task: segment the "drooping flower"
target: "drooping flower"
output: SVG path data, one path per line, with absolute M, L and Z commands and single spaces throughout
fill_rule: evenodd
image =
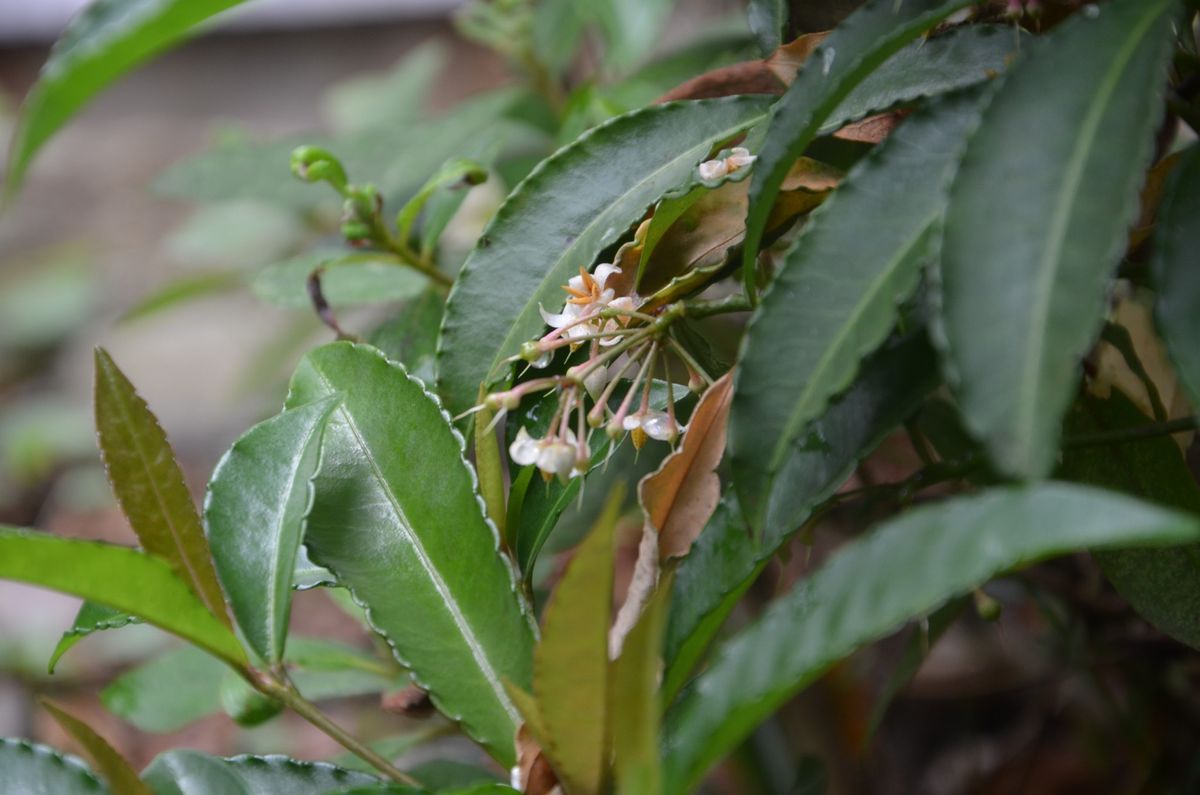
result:
M 757 157 L 750 154 L 748 149 L 741 147 L 736 147 L 730 150 L 728 157 L 709 160 L 700 164 L 698 168 L 699 177 L 706 181 L 713 181 L 724 177 L 754 162 Z

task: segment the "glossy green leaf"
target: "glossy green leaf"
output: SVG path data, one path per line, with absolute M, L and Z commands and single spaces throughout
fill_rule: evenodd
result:
M 970 143 L 953 186 L 946 219 L 941 269 L 943 318 L 947 368 L 955 381 L 967 426 L 984 442 L 996 467 L 1007 475 L 1038 478 L 1054 467 L 1062 417 L 1077 388 L 1080 358 L 1099 332 L 1109 279 L 1121 256 L 1138 203 L 1138 191 L 1157 128 L 1171 47 L 1174 0 L 1117 0 L 1085 10 L 1031 46 L 1000 88 Z M 1041 130 L 1033 142 L 1029 131 Z
M 761 54 L 765 57 L 770 55 L 781 45 L 784 28 L 788 19 L 788 0 L 750 0 L 747 7 L 747 17 L 749 26 L 757 41 Z
M 852 382 L 862 359 L 884 340 L 896 323 L 900 305 L 917 288 L 923 267 L 934 257 L 949 184 L 968 136 L 976 124 L 989 92 L 974 90 L 933 102 L 908 119 L 850 173 L 826 203 L 815 211 L 752 317 L 739 355 L 729 433 L 733 478 L 741 506 L 753 528 L 761 528 L 773 481 L 792 453 L 795 442 L 831 400 Z
M 441 407 L 404 369 L 368 346 L 337 343 L 316 349 L 301 362 L 294 377 L 287 405 L 296 407 L 340 392 L 345 398 L 331 416 L 322 445 L 322 462 L 304 541 L 313 560 L 329 569 L 365 609 L 372 625 L 388 639 L 398 660 L 413 673 L 414 681 L 430 693 L 434 703 L 507 766 L 515 761 L 513 741 L 519 718 L 501 683 L 504 679 L 528 687 L 535 630 L 511 565 L 499 552 L 499 537 L 484 517 L 471 470 L 463 458 L 464 444 Z
M 883 348 L 864 363 L 858 381 L 813 424 L 809 433 L 793 442 L 790 458 L 777 478 L 761 540 L 756 544 L 745 526 L 743 516 L 732 492 L 728 493 L 693 546 L 692 552 L 679 563 L 675 576 L 665 647 L 667 666 L 663 689 L 668 698 L 679 692 L 731 611 L 765 565 L 808 519 L 815 507 L 828 498 L 851 475 L 858 463 L 913 412 L 937 383 L 936 358 L 922 332 L 897 343 Z
M 661 792 L 660 728 L 662 707 L 659 696 L 659 686 L 662 669 L 662 642 L 668 614 L 667 608 L 671 590 L 671 575 L 667 574 L 660 582 L 642 615 L 624 640 L 620 657 L 613 663 L 609 702 L 616 792 L 655 795 Z
M 1172 549 L 1132 549 L 1094 553 L 1106 576 L 1133 608 L 1163 632 L 1195 648 L 1200 648 L 1200 544 Z M 1121 444 L 1066 449 L 1059 476 L 1121 491 L 1137 497 L 1200 515 L 1200 490 L 1176 441 L 1170 436 L 1158 436 Z M 1152 422 L 1124 394 L 1114 388 L 1107 400 L 1087 395 L 1078 400 L 1066 417 L 1065 428 L 1073 437 L 1145 426 Z
M 151 791 L 140 779 L 137 772 L 127 760 L 102 737 L 84 722 L 51 702 L 43 701 L 42 705 L 68 734 L 83 748 L 112 789 L 121 795 L 152 795 Z M 0 771 L 4 767 L 0 762 Z M 8 771 L 4 771 L 6 780 Z
M 251 648 L 270 664 L 283 657 L 290 617 L 294 573 L 304 530 L 304 520 L 312 501 L 312 480 L 317 470 L 321 436 L 328 417 L 341 398 L 336 395 L 284 412 L 255 426 L 240 438 L 218 463 L 208 487 L 204 516 L 216 568 L 238 624 Z
M 743 265 L 747 288 L 753 288 L 757 255 L 763 239 L 771 207 L 793 161 L 803 153 L 832 113 L 854 88 L 897 51 L 955 11 L 970 4 L 970 0 L 871 0 L 838 26 L 813 54 L 780 101 L 774 106 L 768 131 L 752 176 Z
M 96 631 L 121 628 L 132 623 L 141 623 L 140 619 L 124 611 L 90 601 L 84 601 L 71 629 L 65 632 L 54 650 L 48 663 L 48 672 L 53 674 L 57 664 L 64 654 L 85 637 Z
M 1175 545 L 1200 541 L 1200 519 L 1105 491 L 1061 483 L 994 489 L 909 510 L 842 548 L 828 562 L 774 604 L 761 619 L 725 643 L 708 669 L 697 678 L 668 717 L 665 742 L 667 793 L 686 792 L 761 721 L 832 664 L 860 646 L 884 636 L 912 617 L 925 615 L 953 597 L 968 592 L 1007 570 L 1082 548 Z
M 109 795 L 110 791 L 87 767 L 81 760 L 46 746 L 21 740 L 0 738 L 0 770 L 5 790 L 22 795 Z
M 706 157 L 714 143 L 730 137 L 762 118 L 768 103 L 763 97 L 733 97 L 725 99 L 670 103 L 633 112 L 599 126 L 543 162 L 509 197 L 490 223 L 460 273 L 448 301 L 439 344 L 438 365 L 439 392 L 452 412 L 462 412 L 472 405 L 482 380 L 498 377 L 497 365 L 545 327 L 537 304 L 556 310 L 563 302 L 561 286 L 582 267 L 590 267 L 600 252 L 618 240 L 667 191 L 690 182 L 696 166 Z
M 228 669 L 196 648 L 182 647 L 167 652 L 125 672 L 102 690 L 100 696 L 108 710 L 143 731 L 159 733 L 175 731 L 220 709 L 219 696 L 221 683 Z
M 114 493 L 142 546 L 147 552 L 167 562 L 183 582 L 187 584 L 220 622 L 230 625 L 223 594 L 215 573 L 208 544 L 199 517 L 174 454 L 158 421 L 105 350 L 97 348 L 95 352 L 95 404 L 97 433 L 102 455 Z M 136 606 L 112 605 L 140 614 Z
M 334 308 L 405 300 L 419 295 L 428 286 L 428 279 L 419 272 L 405 265 L 393 256 L 385 253 L 365 253 L 355 254 L 335 249 L 320 249 L 264 268 L 255 275 L 251 283 L 251 291 L 264 302 L 283 307 L 306 309 L 313 305 L 307 282 L 313 273 L 321 268 L 321 287 L 324 298 Z
M 243 795 L 315 795 L 379 783 L 379 779 L 363 773 L 345 770 L 326 763 L 295 760 L 282 756 L 243 756 L 221 758 L 190 750 L 173 750 L 160 755 L 147 768 L 143 777 L 158 795 L 213 795 L 220 793 Z
M 30 161 L 41 146 L 95 95 L 126 72 L 185 38 L 200 23 L 218 13 L 239 4 L 242 0 L 95 0 L 71 22 L 54 47 L 35 84 L 26 99 L 10 146 L 5 191 L 10 195 L 19 187 Z
M 606 774 L 609 690 L 608 634 L 612 615 L 615 533 L 624 497 L 623 488 L 617 488 L 610 496 L 590 535 L 584 540 L 548 602 L 543 617 L 543 637 L 535 652 L 533 690 L 550 743 L 543 748 L 560 780 L 571 791 L 586 795 L 599 795 Z
M 234 634 L 213 616 L 164 560 L 129 548 L 102 543 L 64 539 L 45 534 L 0 526 L 0 578 L 24 582 L 79 596 L 135 615 L 202 648 L 234 665 L 245 665 L 245 656 Z
M 1200 304 L 1200 272 L 1195 265 L 1195 253 L 1200 250 L 1200 180 L 1200 145 L 1193 145 L 1183 158 L 1169 183 L 1157 216 L 1152 263 L 1153 273 L 1157 294 L 1155 307 L 1157 323 L 1180 378 L 1195 405 L 1200 405 L 1200 314 L 1195 310 Z

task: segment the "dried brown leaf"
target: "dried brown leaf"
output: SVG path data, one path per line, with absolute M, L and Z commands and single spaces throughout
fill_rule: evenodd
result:
M 805 34 L 792 41 L 782 45 L 764 61 L 765 66 L 770 70 L 777 80 L 785 86 L 789 86 L 794 80 L 800 68 L 825 38 L 829 35 L 829 31 Z

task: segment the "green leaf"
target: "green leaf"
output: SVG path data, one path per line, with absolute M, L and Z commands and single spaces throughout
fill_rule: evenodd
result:
M 1173 0 L 1118 0 L 1090 7 L 1037 42 L 1009 73 L 971 140 L 952 190 L 946 221 L 941 267 L 942 305 L 947 368 L 955 381 L 968 429 L 984 441 L 997 468 L 1007 475 L 1029 478 L 1043 476 L 1054 467 L 1062 417 L 1077 388 L 1080 358 L 1100 329 L 1107 284 L 1122 254 L 1138 203 L 1138 191 L 1160 117 L 1167 62 L 1172 50 Z M 1030 130 L 1043 130 L 1031 141 Z
M 48 139 L 96 94 L 125 73 L 186 37 L 201 22 L 224 10 L 239 4 L 241 0 L 95 0 L 73 20 L 55 45 L 34 86 L 26 98 L 10 147 L 5 192 L 10 196 L 16 191 L 33 156 Z
M 244 283 L 243 275 L 235 271 L 210 271 L 173 280 L 142 297 L 120 317 L 122 323 L 145 319 L 165 311 L 196 300 L 232 292 L 242 287 Z
M 401 363 L 414 375 L 427 382 L 433 382 L 433 362 L 444 306 L 444 296 L 438 288 L 430 286 L 384 321 L 369 334 L 367 341 L 384 352 L 388 358 Z
M 582 266 L 590 267 L 600 252 L 618 240 L 665 192 L 690 182 L 696 166 L 706 157 L 714 143 L 733 136 L 761 118 L 769 101 L 761 97 L 734 97 L 721 99 L 673 103 L 643 109 L 607 122 L 547 159 L 511 194 L 490 223 L 456 280 L 448 301 L 439 345 L 438 388 L 450 411 L 458 413 L 471 407 L 481 382 L 496 376 L 497 365 L 545 327 L 537 308 L 543 302 L 549 310 L 562 305 L 561 285 Z
M 756 39 L 762 56 L 767 57 L 782 44 L 783 31 L 788 22 L 788 4 L 786 0 L 750 0 L 747 9 L 748 24 Z
M 804 437 L 793 441 L 791 456 L 776 481 L 761 541 L 753 542 L 731 490 L 698 538 L 690 554 L 679 563 L 675 576 L 665 648 L 668 665 L 663 690 L 669 698 L 678 692 L 741 597 L 765 565 L 809 518 L 816 506 L 830 497 L 870 452 L 915 410 L 937 382 L 935 355 L 922 333 L 915 333 L 901 342 L 883 348 L 865 362 L 855 385 L 832 404 Z
M 1106 576 L 1130 605 L 1161 631 L 1195 648 L 1200 648 L 1200 546 L 1194 545 L 1177 549 L 1130 549 L 1094 553 Z M 1119 490 L 1140 498 L 1200 515 L 1200 490 L 1177 443 L 1169 436 L 1158 436 L 1121 444 L 1065 449 L 1060 475 L 1077 481 Z M 1065 426 L 1072 437 L 1145 426 L 1152 422 L 1122 393 L 1114 388 L 1107 400 L 1085 394 L 1067 415 Z
M 620 486 L 608 496 L 605 508 L 588 537 L 584 540 L 548 602 L 543 618 L 543 637 L 534 654 L 534 690 L 543 726 L 551 742 L 543 749 L 568 791 L 589 795 L 600 793 L 607 768 L 609 681 L 608 636 L 612 613 L 615 535 L 625 491 Z
M 659 697 L 659 685 L 662 668 L 662 648 L 672 578 L 669 573 L 663 577 L 640 618 L 624 640 L 620 657 L 613 664 L 609 703 L 616 785 L 615 792 L 658 795 L 662 787 L 660 744 L 661 703 Z
M 870 0 L 837 28 L 817 49 L 773 110 L 769 128 L 752 177 L 743 266 L 748 293 L 754 286 L 756 261 L 772 205 L 790 167 L 814 139 L 827 119 L 858 84 L 901 48 L 957 10 L 970 4 L 970 0 Z
M 282 660 L 289 624 L 294 573 L 304 530 L 304 520 L 313 498 L 312 480 L 317 470 L 321 436 L 330 413 L 340 401 L 336 395 L 282 413 L 259 424 L 242 436 L 218 463 L 208 487 L 204 516 L 216 568 L 238 623 L 250 647 L 269 664 Z
M 110 786 L 121 795 L 152 795 L 151 791 L 139 778 L 137 772 L 126 759 L 88 725 L 51 702 L 42 701 L 42 705 L 55 719 L 59 724 L 87 753 Z M 8 772 L 5 767 L 5 778 L 7 782 Z
M 919 100 L 974 85 L 1002 73 L 1028 37 L 1010 26 L 994 25 L 970 25 L 911 43 L 894 54 L 859 83 L 824 122 L 820 130 L 821 135 L 830 134 L 845 125 L 870 115 L 912 105 Z
M 140 619 L 124 611 L 90 601 L 85 601 L 79 611 L 71 629 L 65 632 L 53 652 L 48 664 L 48 673 L 53 674 L 56 666 L 61 657 L 80 640 L 96 631 L 121 628 L 132 623 L 141 623 Z
M 1152 260 L 1152 271 L 1157 292 L 1155 308 L 1157 322 L 1175 367 L 1195 406 L 1200 404 L 1200 314 L 1194 310 L 1200 303 L 1200 274 L 1195 266 L 1195 252 L 1200 250 L 1200 225 L 1195 220 L 1200 217 L 1200 145 L 1193 145 L 1181 161 L 1170 181 L 1158 213 Z
M 109 711 L 143 731 L 159 733 L 175 731 L 218 710 L 220 687 L 228 669 L 200 650 L 188 646 L 171 650 L 124 673 L 104 688 L 99 695 Z
M 322 293 L 330 306 L 334 308 L 399 301 L 415 297 L 427 288 L 428 279 L 419 272 L 405 265 L 392 255 L 383 253 L 348 254 L 343 250 L 321 249 L 265 267 L 255 275 L 251 283 L 251 291 L 264 302 L 288 308 L 308 309 L 313 305 L 308 286 L 309 277 L 320 268 Z
M 3 782 L 8 791 L 22 795 L 109 795 L 110 791 L 86 766 L 81 760 L 46 746 L 20 740 L 0 738 L 0 769 L 3 773 Z
M 409 50 L 394 67 L 387 72 L 353 77 L 333 86 L 323 97 L 324 114 L 328 122 L 340 131 L 355 132 L 371 129 L 398 129 L 400 124 L 410 124 L 420 117 L 429 93 L 446 64 L 449 54 L 443 43 L 433 38 Z
M 480 184 L 487 179 L 487 171 L 485 167 L 473 161 L 460 158 L 455 158 L 444 163 L 400 210 L 396 220 L 399 240 L 407 244 L 412 241 L 412 229 L 417 217 L 439 190 L 452 190 Z
M 364 608 L 373 626 L 386 637 L 400 661 L 443 713 L 461 722 L 466 731 L 508 767 L 515 761 L 513 741 L 519 718 L 501 683 L 505 679 L 526 687 L 531 677 L 534 626 L 510 563 L 498 552 L 499 537 L 483 515 L 472 472 L 463 457 L 464 443 L 435 399 L 400 367 L 369 346 L 336 343 L 316 349 L 300 362 L 287 403 L 295 407 L 341 392 L 345 399 L 329 420 L 322 446 L 322 462 L 304 541 L 313 560 L 329 569 Z
M 1091 547 L 1162 546 L 1200 541 L 1200 519 L 1104 491 L 1059 482 L 1032 486 L 995 489 L 910 510 L 841 548 L 828 562 L 774 604 L 761 619 L 729 640 L 668 716 L 665 742 L 667 793 L 688 792 L 711 766 L 739 743 L 754 727 L 832 664 L 860 646 L 882 637 L 912 617 L 925 615 L 953 597 L 964 594 L 1005 571 L 1060 554 Z
M 181 471 L 165 435 L 156 418 L 105 350 L 97 348 L 95 352 L 95 405 L 97 434 L 108 477 L 116 497 L 144 549 L 166 561 L 222 624 L 230 625 L 223 594 L 215 573 L 206 537 Z M 111 604 L 140 615 L 139 607 Z
M 851 384 L 862 358 L 882 342 L 896 323 L 900 304 L 917 288 L 923 267 L 936 255 L 936 240 L 945 208 L 947 188 L 970 131 L 976 126 L 988 92 L 975 90 L 937 100 L 913 115 L 852 170 L 830 199 L 814 212 L 751 319 L 739 355 L 729 433 L 734 486 L 752 528 L 761 528 L 774 478 L 790 456 L 795 442 L 834 396 Z
M 216 619 L 164 560 L 128 548 L 102 543 L 63 539 L 45 534 L 0 526 L 0 578 L 30 583 L 95 601 L 133 614 L 204 649 L 235 666 L 245 665 L 245 655 L 230 629 Z
M 221 758 L 189 750 L 172 750 L 158 756 L 145 771 L 144 778 L 157 795 L 214 795 L 218 793 L 236 793 L 240 795 L 320 795 L 324 793 L 380 783 L 378 778 L 363 773 L 345 770 L 326 763 L 301 761 L 281 756 L 243 756 Z

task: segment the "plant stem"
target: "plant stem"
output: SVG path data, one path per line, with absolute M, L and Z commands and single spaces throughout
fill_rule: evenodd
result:
M 750 311 L 753 307 L 749 298 L 739 293 L 716 300 L 697 300 L 679 302 L 682 306 L 681 313 L 689 318 L 698 319 L 721 314 Z
M 420 782 L 394 767 L 389 761 L 335 723 L 317 707 L 302 696 L 290 682 L 262 673 L 250 672 L 246 679 L 261 692 L 276 699 L 341 745 L 347 750 L 370 764 L 390 779 L 409 786 L 422 787 Z
M 1163 422 L 1082 435 L 1064 440 L 1063 448 L 1074 449 L 1138 441 L 1159 436 L 1196 431 L 1198 426 L 1196 417 L 1185 417 Z

